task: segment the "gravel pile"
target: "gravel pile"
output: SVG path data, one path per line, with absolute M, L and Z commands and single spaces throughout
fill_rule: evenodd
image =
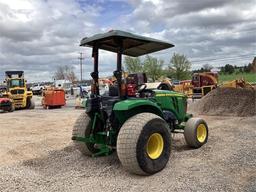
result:
M 251 116 L 256 115 L 256 90 L 237 88 L 217 88 L 201 99 L 192 104 L 191 103 L 190 110 L 198 114 L 215 115 L 242 116 L 240 117 L 247 116 Z

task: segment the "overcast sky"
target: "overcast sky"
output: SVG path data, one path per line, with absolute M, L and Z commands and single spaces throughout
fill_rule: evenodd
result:
M 217 67 L 228 63 L 239 65 L 249 64 L 256 55 L 256 0 L 173 0 L 68 0 L 0 0 L 0 79 L 3 78 L 4 70 L 24 70 L 29 82 L 44 81 L 51 80 L 56 66 L 68 64 L 73 66 L 79 78 L 79 52 L 84 52 L 84 78 L 89 78 L 89 73 L 92 69 L 91 49 L 78 46 L 80 41 L 84 37 L 114 29 L 125 30 L 139 34 L 162 39 L 174 43 L 175 47 L 152 55 L 164 60 L 167 65 L 174 52 L 185 54 L 192 63 L 192 69 L 198 68 L 207 63 Z M 115 67 L 115 55 L 103 51 L 100 57 L 100 67 L 101 75 L 110 75 Z

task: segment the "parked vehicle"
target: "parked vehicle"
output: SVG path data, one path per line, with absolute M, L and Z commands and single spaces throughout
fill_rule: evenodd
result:
M 71 93 L 71 87 L 72 83 L 68 80 L 63 79 L 61 80 L 55 80 L 54 85 L 55 87 L 60 89 L 64 89 L 65 93 Z
M 139 74 L 133 74 L 132 78 L 129 82 L 130 86 L 127 86 L 126 80 L 123 78 L 122 65 L 122 54 L 135 57 L 166 49 L 175 46 L 169 43 L 151 38 L 141 36 L 122 31 L 114 30 L 109 32 L 82 39 L 81 46 L 92 47 L 92 53 L 94 60 L 94 70 L 91 74 L 93 81 L 90 98 L 86 99 L 86 111 L 81 114 L 74 125 L 72 139 L 74 141 L 76 148 L 86 155 L 96 156 L 103 155 L 109 155 L 116 149 L 119 160 L 125 169 L 130 172 L 143 175 L 150 175 L 160 171 L 165 167 L 170 158 L 171 138 L 170 133 L 183 133 L 186 141 L 189 146 L 195 148 L 199 148 L 207 142 L 208 134 L 208 129 L 207 124 L 202 118 L 192 118 L 192 115 L 187 113 L 187 97 L 183 94 L 168 90 L 148 89 L 146 85 L 147 79 L 145 75 Z M 99 49 L 102 49 L 117 53 L 117 64 L 114 73 L 116 81 L 109 89 L 108 94 L 100 95 L 98 61 Z
M 26 85 L 26 81 L 24 78 L 24 72 L 22 71 L 7 71 L 5 72 L 6 76 L 5 82 L 7 86 L 6 89 L 6 93 L 5 91 L 4 96 L 13 100 L 14 105 L 15 109 L 33 109 L 35 108 L 35 104 L 33 100 L 32 99 L 33 94 L 32 91 L 29 91 Z
M 43 91 L 45 88 L 43 84 L 36 84 L 31 87 L 31 91 L 32 91 L 34 95 L 41 95 Z

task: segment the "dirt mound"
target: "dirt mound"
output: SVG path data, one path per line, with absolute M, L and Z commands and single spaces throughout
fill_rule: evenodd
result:
M 249 89 L 231 88 L 217 88 L 198 101 L 192 104 L 191 106 L 191 110 L 196 113 L 200 114 L 213 115 L 222 115 L 243 116 L 251 116 L 256 115 L 256 91 L 254 90 Z

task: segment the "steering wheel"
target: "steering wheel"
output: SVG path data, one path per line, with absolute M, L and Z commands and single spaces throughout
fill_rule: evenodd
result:
M 147 85 L 146 84 L 142 84 L 137 86 L 138 88 L 138 93 L 142 93 L 147 87 Z

